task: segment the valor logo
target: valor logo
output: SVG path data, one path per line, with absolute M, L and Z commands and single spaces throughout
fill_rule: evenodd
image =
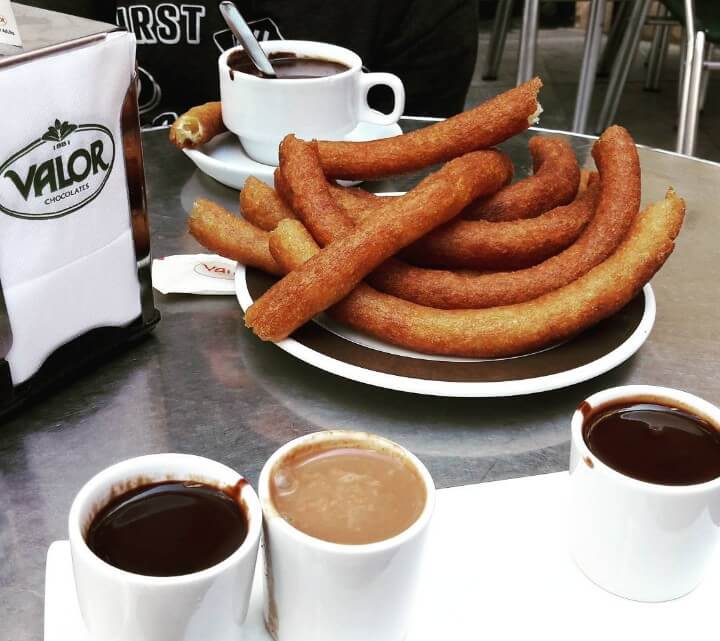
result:
M 1 15 L 0 16 L 0 27 L 4 27 L 7 25 L 7 21 L 5 17 Z
M 112 171 L 115 155 L 115 145 L 111 132 L 103 125 L 89 124 L 76 125 L 56 120 L 42 136 L 14 154 L 0 166 L 0 211 L 15 217 L 29 219 L 47 219 L 65 216 L 85 206 L 100 194 Z
M 205 262 L 200 262 L 195 265 L 193 271 L 199 275 L 217 279 L 234 280 L 235 274 L 235 270 L 221 263 Z

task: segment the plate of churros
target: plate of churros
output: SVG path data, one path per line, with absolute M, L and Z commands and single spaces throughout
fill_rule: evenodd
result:
M 664 198 L 641 211 L 641 167 L 635 143 L 627 129 L 611 125 L 592 146 L 593 168 L 581 171 L 571 145 L 560 135 L 537 135 L 529 140 L 534 173 L 513 179 L 514 165 L 496 146 L 534 125 L 541 110 L 537 97 L 542 83 L 536 78 L 451 118 L 399 136 L 370 142 L 303 141 L 290 134 L 282 141 L 272 187 L 250 177 L 240 195 L 241 217 L 205 199 L 195 201 L 189 220 L 190 233 L 204 246 L 247 267 L 236 272 L 236 289 L 246 325 L 262 340 L 270 341 L 308 363 L 354 380 L 404 391 L 449 396 L 506 396 L 538 392 L 574 384 L 608 371 L 634 354 L 648 337 L 655 317 L 655 301 L 648 283 L 672 252 L 684 218 L 685 203 L 669 186 Z M 432 166 L 440 166 L 406 193 L 381 196 L 356 188 L 339 186 L 337 180 L 372 180 L 406 173 Z

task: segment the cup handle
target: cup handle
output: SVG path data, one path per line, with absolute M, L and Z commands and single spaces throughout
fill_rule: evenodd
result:
M 395 74 L 376 72 L 372 73 L 363 73 L 359 74 L 358 86 L 359 110 L 358 120 L 379 125 L 390 125 L 396 123 L 404 111 L 405 101 L 405 90 L 402 81 Z M 395 104 L 392 112 L 388 114 L 381 113 L 369 107 L 367 99 L 370 88 L 377 85 L 387 85 L 393 90 Z

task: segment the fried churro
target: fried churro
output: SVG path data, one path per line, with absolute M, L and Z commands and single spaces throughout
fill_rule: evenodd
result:
M 209 102 L 192 108 L 177 118 L 170 128 L 169 137 L 171 142 L 179 148 L 194 148 L 204 144 L 226 130 L 222 117 L 221 102 Z
M 503 188 L 496 193 L 470 204 L 462 214 L 465 218 L 495 221 L 507 221 L 525 218 L 533 218 L 556 207 L 568 204 L 574 199 L 577 193 L 580 179 L 580 171 L 573 149 L 566 139 L 553 136 L 535 136 L 530 139 L 528 146 L 533 160 L 533 175 L 527 177 Z
M 587 190 L 568 205 L 557 207 L 535 218 L 497 222 L 481 220 L 471 221 L 458 218 L 431 232 L 419 240 L 402 253 L 403 258 L 419 266 L 427 267 L 484 270 L 516 270 L 537 264 L 555 255 L 566 248 L 577 239 L 593 215 L 598 201 L 599 185 L 596 179 L 590 183 Z
M 319 162 L 316 142 L 308 143 L 297 138 L 293 135 L 289 135 L 282 142 L 279 149 L 280 167 L 275 173 L 276 188 L 284 200 L 291 205 L 294 212 L 303 222 L 319 243 L 323 246 L 351 232 L 354 227 L 353 222 L 336 202 L 330 192 L 328 184 Z
M 270 231 L 283 219 L 296 217 L 292 210 L 277 193 L 273 188 L 251 175 L 246 181 L 240 193 L 240 210 L 246 220 L 263 230 Z
M 541 109 L 537 100 L 537 95 L 542 85 L 540 78 L 535 78 L 517 87 L 498 95 L 472 109 L 422 129 L 391 138 L 364 142 L 318 141 L 318 151 L 323 169 L 327 178 L 342 178 L 356 180 L 374 179 L 412 171 L 454 158 L 474 150 L 489 148 L 523 131 L 536 122 Z
M 272 274 L 282 274 L 283 272 L 272 257 L 268 247 L 268 233 L 243 220 L 215 203 L 205 199 L 199 199 L 194 202 L 188 221 L 189 232 L 205 247 L 223 256 L 247 265 L 253 266 Z
M 508 158 L 499 151 L 488 150 L 470 153 L 446 163 L 441 169 L 423 180 L 411 191 L 387 205 L 374 217 L 370 218 L 331 243 L 319 254 L 276 284 L 247 310 L 245 322 L 263 340 L 281 340 L 305 322 L 349 293 L 368 273 L 382 262 L 435 227 L 457 215 L 467 203 L 484 194 L 496 191 L 506 180 L 511 168 Z M 299 195 L 291 183 L 294 209 L 303 219 L 298 203 Z M 316 217 L 326 216 L 328 212 L 322 210 L 312 212 Z M 316 183 L 317 179 L 311 172 L 306 179 Z M 327 201 L 334 206 L 334 202 L 326 188 Z M 315 152 L 313 145 L 305 144 L 305 148 Z

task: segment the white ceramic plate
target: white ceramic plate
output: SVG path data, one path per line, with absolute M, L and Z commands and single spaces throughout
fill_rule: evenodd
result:
M 571 340 L 535 353 L 504 359 L 479 359 L 440 357 L 414 352 L 393 346 L 340 324 L 323 315 L 299 329 L 290 337 L 277 343 L 278 347 L 304 361 L 321 369 L 352 380 L 384 388 L 435 396 L 456 397 L 503 397 L 528 394 L 566 387 L 598 376 L 624 362 L 640 348 L 649 335 L 654 323 L 656 312 L 654 295 L 649 283 L 638 296 L 622 310 Z M 273 278 L 258 271 L 238 265 L 235 277 L 236 294 L 243 312 L 274 282 Z
M 418 602 L 407 641 L 469 640 L 480 639 L 551 641 L 598 641 L 648 639 L 655 641 L 704 640 L 717 638 L 714 615 L 720 584 L 719 560 L 717 556 L 704 582 L 695 591 L 673 602 L 650 604 L 629 601 L 606 592 L 586 579 L 570 559 L 567 540 L 568 476 L 567 472 L 439 490 L 428 546 Z M 45 594 L 45 641 L 90 641 L 82 622 L 75 593 L 69 542 L 61 540 L 50 545 L 47 558 Z M 242 641 L 271 641 L 262 624 L 262 566 L 259 562 Z M 375 641 L 372 631 L 368 631 L 367 641 Z
M 242 189 L 246 179 L 250 176 L 254 176 L 272 186 L 275 167 L 258 163 L 247 156 L 235 134 L 228 132 L 218 136 L 205 145 L 195 149 L 185 149 L 184 152 L 200 170 L 226 186 L 236 189 Z M 391 137 L 401 134 L 402 130 L 398 124 L 386 125 L 378 125 L 361 121 L 357 128 L 346 136 L 346 140 L 357 141 L 373 140 Z M 349 182 L 339 181 L 343 184 L 357 184 L 357 182 Z

